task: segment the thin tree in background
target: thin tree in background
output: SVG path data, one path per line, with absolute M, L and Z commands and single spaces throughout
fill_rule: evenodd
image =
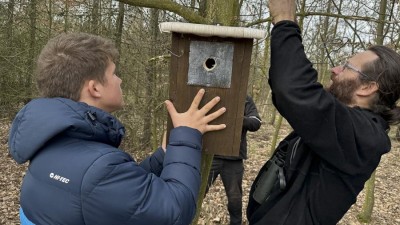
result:
M 4 38 L 5 44 L 4 48 L 0 48 L 0 71 L 2 71 L 0 77 L 0 86 L 1 90 L 11 93 L 11 88 L 9 88 L 9 82 L 14 80 L 8 78 L 13 74 L 13 69 L 10 68 L 11 60 L 11 57 L 10 57 L 14 50 L 13 45 L 13 41 L 14 37 L 13 33 L 14 23 L 14 14 L 15 0 L 10 0 L 7 5 L 7 9 L 5 15 L 6 25 L 4 34 L 5 34 Z M 7 114 L 3 110 L 13 100 L 8 97 L 4 93 L 0 93 L 1 105 L 0 103 L 1 109 L 1 114 Z M 7 70 L 5 68 L 9 68 L 11 69 Z
M 48 35 L 49 39 L 51 37 L 51 33 L 53 29 L 53 0 L 48 0 L 47 8 L 48 16 L 48 27 L 49 27 L 48 31 Z
M 366 183 L 364 188 L 365 192 L 365 197 L 361 212 L 357 215 L 358 220 L 361 222 L 366 223 L 370 223 L 371 221 L 374 206 L 375 200 L 375 177 L 376 171 L 374 171 L 369 179 Z M 379 17 L 379 21 L 377 24 L 377 32 L 375 42 L 379 45 L 383 45 L 384 37 L 384 30 L 385 24 L 384 22 L 386 18 L 387 4 L 387 0 L 381 0 L 380 3 Z
M 100 10 L 100 2 L 102 2 L 98 0 L 94 0 L 92 4 L 91 21 L 91 33 L 95 34 L 99 34 L 99 29 L 101 17 Z
M 30 26 L 29 31 L 30 29 L 28 57 L 27 59 L 28 63 L 28 69 L 25 74 L 26 78 L 25 88 L 27 91 L 25 95 L 29 97 L 25 100 L 25 102 L 29 100 L 33 97 L 33 79 L 32 77 L 34 73 L 34 61 L 36 57 L 36 52 L 35 50 L 37 46 L 36 46 L 37 14 L 37 0 L 31 0 L 29 6 L 29 14 Z
M 154 119 L 155 102 L 154 95 L 156 87 L 155 83 L 155 79 L 157 68 L 156 69 L 157 63 L 155 60 L 148 60 L 146 63 L 146 67 L 145 84 L 146 86 L 144 94 L 145 101 L 144 102 L 144 118 L 143 135 L 141 141 L 143 147 L 148 148 L 155 149 L 159 143 L 156 138 L 154 142 L 155 143 L 151 143 L 151 137 L 158 137 L 154 130 L 153 134 L 153 127 L 156 126 L 154 122 L 155 118 Z M 150 10 L 150 22 L 148 30 L 150 39 L 149 58 L 150 59 L 158 55 L 158 36 L 159 32 L 158 28 L 159 10 L 154 8 Z
M 69 1 L 65 1 L 64 4 L 64 24 L 63 29 L 64 27 L 63 31 L 66 32 L 69 30 L 69 10 L 70 6 L 69 5 Z
M 115 41 L 116 45 L 117 48 L 120 53 L 122 52 L 121 46 L 122 44 L 122 34 L 124 21 L 125 13 L 125 4 L 120 2 L 118 4 L 118 13 L 116 23 Z M 116 71 L 119 71 L 120 69 L 120 65 L 118 62 L 117 68 L 116 66 Z M 120 55 L 119 55 L 117 60 L 119 63 L 120 60 Z

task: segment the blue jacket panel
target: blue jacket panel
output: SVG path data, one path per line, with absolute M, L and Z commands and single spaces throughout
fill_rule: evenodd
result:
M 20 203 L 25 216 L 35 224 L 190 224 L 196 209 L 196 201 L 200 183 L 201 135 L 199 131 L 186 127 L 179 127 L 172 130 L 170 136 L 166 154 L 160 149 L 139 165 L 130 155 L 118 149 L 124 133 L 124 128 L 115 117 L 99 109 L 66 99 L 55 98 L 53 99 L 36 99 L 26 105 L 17 115 L 13 123 L 9 140 L 11 154 L 17 162 L 22 163 L 29 160 L 30 164 L 23 181 L 21 189 Z
M 20 219 L 21 225 L 36 225 L 34 224 L 26 218 L 26 217 L 21 207 L 19 211 L 20 217 Z

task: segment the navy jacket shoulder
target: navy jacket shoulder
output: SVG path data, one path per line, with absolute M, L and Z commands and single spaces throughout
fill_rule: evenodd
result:
M 124 134 L 124 128 L 116 118 L 101 110 L 82 103 L 60 98 L 53 99 L 36 99 L 29 103 L 17 114 L 10 131 L 9 142 L 10 153 L 18 163 L 30 161 L 21 189 L 20 203 L 24 213 L 29 220 L 36 224 L 189 224 L 195 213 L 197 196 L 200 183 L 201 132 L 184 126 L 171 130 L 170 141 L 165 154 L 160 148 L 150 157 L 139 164 L 129 155 L 118 148 Z

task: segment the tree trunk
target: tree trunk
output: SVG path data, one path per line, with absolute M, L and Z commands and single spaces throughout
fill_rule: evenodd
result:
M 48 33 L 48 38 L 52 37 L 51 36 L 51 34 L 53 26 L 53 0 L 49 0 L 48 3 L 48 7 L 47 5 L 48 11 L 48 28 L 49 26 Z
M 64 6 L 64 32 L 67 32 L 69 29 L 69 2 L 67 1 L 65 1 Z
M 33 96 L 33 89 L 32 80 L 33 82 L 32 76 L 34 73 L 34 60 L 36 57 L 36 50 L 35 52 L 36 44 L 36 31 L 37 11 L 36 7 L 37 3 L 37 0 L 31 0 L 29 7 L 30 29 L 29 45 L 28 58 L 28 72 L 26 75 L 27 77 L 25 85 L 25 90 L 27 90 L 26 96 L 28 96 L 28 98 L 24 100 L 26 101 L 30 100 Z
M 14 16 L 14 12 L 15 0 L 11 0 L 8 2 L 7 13 L 8 13 L 7 18 L 6 35 L 6 36 L 8 43 L 12 43 L 13 31 Z
M 117 28 L 116 26 L 115 39 L 116 47 L 120 53 L 119 58 L 116 60 L 119 62 L 120 60 L 120 56 L 122 53 L 121 45 L 122 43 L 122 36 L 123 26 L 125 14 L 125 4 L 120 2 L 118 4 L 118 14 L 116 24 Z M 120 71 L 120 63 L 118 63 L 117 62 L 117 66 L 116 71 Z
M 238 13 L 237 15 L 239 3 L 238 0 L 227 0 L 223 1 L 219 0 L 207 0 L 206 5 L 206 18 L 207 20 L 212 22 L 212 24 L 219 24 L 227 26 L 233 26 L 238 24 L 239 18 Z
M 0 56 L 5 56 L 0 59 L 0 70 L 3 72 L 0 76 L 0 90 L 3 90 L 0 94 L 0 107 L 4 109 L 9 107 L 6 106 L 11 106 L 13 101 L 9 94 L 12 88 L 10 88 L 10 80 L 13 84 L 16 80 L 13 75 L 14 73 L 14 69 L 8 65 L 11 65 L 11 55 L 14 54 L 14 43 L 13 39 L 14 19 L 14 13 L 15 1 L 13 0 L 9 0 L 7 8 L 7 19 L 5 29 L 5 41 L 4 50 L 0 47 Z
M 375 179 L 375 170 L 374 172 L 366 183 L 365 186 L 366 193 L 365 198 L 365 200 L 363 204 L 362 210 L 358 215 L 357 217 L 360 222 L 369 223 L 371 220 L 374 205 L 374 201 Z M 381 0 L 380 3 L 379 22 L 377 25 L 377 27 L 376 44 L 382 45 L 384 37 L 383 33 L 384 29 L 384 23 L 386 16 L 386 12 L 387 0 Z
M 152 125 L 154 121 L 154 109 L 155 111 L 154 98 L 155 83 L 156 69 L 156 60 L 148 60 L 146 67 L 146 74 L 145 81 L 146 79 L 145 99 L 146 99 L 145 103 L 143 134 L 141 141 L 145 148 L 155 148 L 151 142 L 152 138 L 150 137 L 157 134 L 152 134 Z M 150 51 L 149 58 L 151 59 L 157 55 L 157 47 L 158 27 L 159 9 L 151 9 L 150 24 Z M 157 142 L 154 144 L 156 145 L 159 143 Z
M 386 18 L 387 2 L 387 0 L 381 0 L 380 3 L 379 21 L 377 25 L 376 45 L 377 44 L 381 45 L 383 44 L 384 36 L 384 30 L 385 24 L 384 22 Z
M 279 132 L 282 124 L 283 117 L 279 114 L 277 118 L 277 119 L 274 132 L 272 139 L 271 147 L 270 152 L 269 156 L 270 155 L 272 155 L 275 150 L 277 142 L 279 136 Z
M 151 77 L 149 85 L 151 91 L 148 96 L 151 98 L 149 105 L 151 113 L 150 124 L 151 137 L 150 142 L 151 149 L 156 149 L 160 142 L 158 138 L 160 135 L 157 134 L 157 129 L 163 125 L 157 123 L 157 114 L 156 116 L 158 98 L 157 100 L 157 83 L 156 85 L 158 70 L 158 64 L 157 60 L 155 60 L 151 62 L 150 61 L 149 66 L 151 66 L 151 74 L 148 74 L 148 77 Z M 159 55 L 159 43 L 158 39 L 159 33 L 159 18 L 160 10 L 156 9 L 152 9 L 151 12 L 151 52 L 151 58 L 155 57 Z
M 207 154 L 203 152 L 202 151 L 201 170 L 201 177 L 202 179 L 199 194 L 197 200 L 197 204 L 196 213 L 191 225 L 197 225 L 201 210 L 201 207 L 205 196 L 205 192 L 207 187 L 208 182 L 208 178 L 210 171 L 214 155 L 212 154 Z
M 399 124 L 396 128 L 395 139 L 396 141 L 400 141 L 400 128 Z
M 261 68 L 265 68 L 266 61 L 262 59 L 266 59 L 264 58 L 265 52 L 270 52 L 266 49 L 270 49 L 268 47 L 262 48 L 261 42 L 255 44 L 253 54 L 251 69 L 252 72 L 249 75 L 248 88 L 247 92 L 250 93 L 253 98 L 254 102 L 259 105 L 260 101 L 261 89 L 263 88 L 263 84 L 265 84 L 266 79 L 264 78 L 268 77 L 263 73 L 267 70 L 258 69 Z M 261 19 L 263 17 L 263 13 L 262 8 L 261 6 L 258 12 L 258 19 Z M 262 27 L 258 24 L 257 29 L 259 29 Z M 262 4 L 264 3 L 259 3 Z
M 95 34 L 99 34 L 99 30 L 100 12 L 100 1 L 96 0 L 94 0 L 93 3 L 92 9 L 91 24 L 91 32 Z
M 357 216 L 358 221 L 364 223 L 370 223 L 371 221 L 372 214 L 374 205 L 374 199 L 375 179 L 375 171 L 374 171 L 369 180 L 366 182 L 365 187 L 365 199 L 361 211 Z
M 320 82 L 324 85 L 326 77 L 330 78 L 329 73 L 329 64 L 328 60 L 329 58 L 330 50 L 327 46 L 327 42 L 330 40 L 329 29 L 330 19 L 329 17 L 325 17 L 322 24 L 323 28 L 323 33 L 320 34 L 321 40 L 319 40 L 323 43 L 320 45 L 324 48 L 320 48 L 319 55 L 320 53 L 320 57 L 317 58 L 321 59 L 321 60 L 318 65 L 318 70 L 320 71 L 319 78 Z M 328 4 L 327 9 L 327 13 L 331 13 L 331 2 L 329 1 L 326 3 Z M 324 57 L 327 56 L 329 57 Z
M 300 6 L 301 4 L 300 10 L 300 14 L 303 15 L 305 15 L 306 1 L 307 0 L 302 0 Z M 302 16 L 301 16 L 299 20 L 298 21 L 299 27 L 302 28 L 303 28 L 304 22 L 304 18 L 306 17 Z

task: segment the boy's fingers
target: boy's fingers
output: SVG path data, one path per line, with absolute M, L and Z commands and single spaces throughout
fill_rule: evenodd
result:
M 173 115 L 177 114 L 177 112 L 172 102 L 168 100 L 167 100 L 163 103 L 165 103 L 167 110 L 171 117 L 172 119 Z
M 219 101 L 220 103 L 220 97 L 218 96 L 214 98 L 201 108 L 200 111 L 203 111 L 201 112 L 205 114 L 207 113 L 217 104 L 218 104 Z
M 166 130 L 163 134 L 162 142 L 162 146 L 163 150 L 165 150 L 167 145 L 166 142 L 167 137 L 167 133 Z
M 223 107 L 218 110 L 206 116 L 206 118 L 205 118 L 207 123 L 214 120 L 219 117 L 224 113 L 226 112 L 226 108 L 224 107 Z
M 226 125 L 224 124 L 220 124 L 218 125 L 207 125 L 205 131 L 205 132 L 214 131 L 221 130 L 226 128 Z
M 205 91 L 204 89 L 200 89 L 194 98 L 190 107 L 189 110 L 198 110 L 198 108 L 202 99 L 204 95 Z

